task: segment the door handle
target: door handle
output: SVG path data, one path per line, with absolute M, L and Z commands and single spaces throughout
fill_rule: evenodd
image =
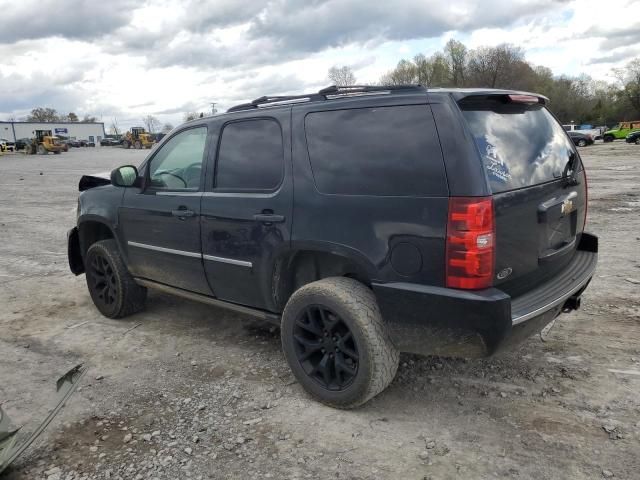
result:
M 285 221 L 285 217 L 282 215 L 273 214 L 265 213 L 257 214 L 253 215 L 254 220 L 267 224 L 276 223 L 281 223 Z
M 195 212 L 191 210 L 189 210 L 185 208 L 185 209 L 172 210 L 171 212 L 172 216 L 178 217 L 181 218 L 191 217 L 195 216 Z

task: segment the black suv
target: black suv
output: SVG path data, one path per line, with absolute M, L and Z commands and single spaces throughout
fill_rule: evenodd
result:
M 315 94 L 285 97 L 264 97 L 230 109 L 226 114 L 194 120 L 170 132 L 139 167 L 125 166 L 114 170 L 108 178 L 87 175 L 81 179 L 77 223 L 68 236 L 69 263 L 73 274 L 85 273 L 90 295 L 101 314 L 116 319 L 142 310 L 149 287 L 268 320 L 280 326 L 283 350 L 294 375 L 306 390 L 324 403 L 343 408 L 358 406 L 382 391 L 395 377 L 400 352 L 471 357 L 489 355 L 538 331 L 561 313 L 576 309 L 597 265 L 597 237 L 584 232 L 587 208 L 587 183 L 580 156 L 561 125 L 544 106 L 548 99 L 538 95 L 500 90 L 427 89 L 417 86 L 393 87 L 329 87 Z

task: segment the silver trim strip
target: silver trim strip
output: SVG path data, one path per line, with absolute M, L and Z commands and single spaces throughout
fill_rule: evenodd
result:
M 252 262 L 243 261 L 239 260 L 226 258 L 224 257 L 220 257 L 209 255 L 202 255 L 204 260 L 214 261 L 224 263 L 251 268 L 252 268 Z
M 155 195 L 160 196 L 172 196 L 189 197 L 193 197 L 202 196 L 202 192 L 191 192 L 169 191 L 157 191 L 156 190 Z
M 524 322 L 545 312 L 564 302 L 582 288 L 592 277 L 595 267 L 590 272 L 588 276 L 580 282 L 576 288 L 571 289 L 571 291 L 565 294 L 551 302 L 545 305 L 523 315 L 519 317 L 512 318 L 512 325 L 517 325 Z
M 135 247 L 166 253 L 174 254 L 184 256 L 195 258 L 199 258 L 210 261 L 225 263 L 250 268 L 252 268 L 252 262 L 245 261 L 209 255 L 204 255 L 200 253 L 185 251 L 150 245 L 132 241 L 127 241 L 128 245 Z
M 127 241 L 128 245 L 135 247 L 156 251 L 160 252 L 173 254 L 190 257 L 197 258 L 202 258 L 201 253 L 192 252 L 173 249 L 151 245 L 140 243 L 139 242 Z

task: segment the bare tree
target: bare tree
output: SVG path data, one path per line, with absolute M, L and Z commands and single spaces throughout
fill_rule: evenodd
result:
M 117 121 L 118 120 L 114 117 L 112 120 L 112 122 L 110 128 L 110 133 L 113 135 L 119 136 L 120 135 L 119 131 L 119 127 Z
M 161 125 L 159 121 L 155 116 L 151 115 L 148 115 L 144 117 L 143 116 L 142 121 L 146 128 L 146 131 L 150 133 L 155 133 L 156 131 L 160 126 Z
M 465 82 L 465 73 L 467 61 L 467 47 L 461 42 L 454 39 L 450 39 L 445 46 L 444 51 L 446 57 L 449 65 L 450 76 L 452 85 L 458 87 L 464 86 Z
M 183 118 L 184 122 L 186 122 L 197 119 L 198 118 L 198 114 L 195 112 L 186 112 Z
M 630 61 L 622 68 L 618 69 L 614 69 L 614 74 L 622 87 L 622 95 L 635 111 L 635 113 L 640 113 L 640 57 Z
M 30 115 L 27 116 L 27 121 L 32 122 L 53 122 L 61 120 L 56 110 L 51 108 L 45 107 L 38 107 L 33 109 L 32 108 Z
M 328 73 L 328 77 L 331 82 L 337 86 L 347 86 L 356 84 L 356 79 L 355 75 L 352 70 L 349 66 L 344 66 L 340 67 L 334 66 L 329 69 Z

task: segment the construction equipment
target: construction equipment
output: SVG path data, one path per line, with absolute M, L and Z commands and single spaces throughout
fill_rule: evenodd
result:
M 57 137 L 53 136 L 51 130 L 34 130 L 35 137 L 31 139 L 31 142 L 25 146 L 25 154 L 36 154 L 45 155 L 51 152 L 55 154 L 59 154 L 65 149 L 59 142 Z
M 122 143 L 123 148 L 128 149 L 132 147 L 137 149 L 146 148 L 151 148 L 155 144 L 153 137 L 150 133 L 145 132 L 145 129 L 141 127 L 132 127 L 129 132 L 124 135 Z

